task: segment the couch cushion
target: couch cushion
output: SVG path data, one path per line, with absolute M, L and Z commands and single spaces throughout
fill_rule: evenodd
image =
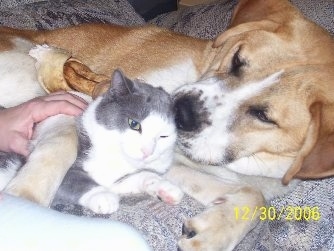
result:
M 53 205 L 53 208 L 61 212 L 83 216 L 104 218 L 108 219 L 117 220 L 131 225 L 141 233 L 146 241 L 151 246 L 153 250 L 160 251 L 177 251 L 177 241 L 181 235 L 182 231 L 182 226 L 185 219 L 194 216 L 204 210 L 204 207 L 189 196 L 185 196 L 182 200 L 180 204 L 174 206 L 168 205 L 155 198 L 142 194 L 137 195 L 123 196 L 120 202 L 120 207 L 118 211 L 109 215 L 94 214 L 93 212 L 78 205 Z
M 1 0 L 0 3 L 0 8 L 8 8 L 15 7 L 19 5 L 23 5 L 25 4 L 39 2 L 44 0 Z
M 230 22 L 233 10 L 238 0 L 222 0 L 213 3 L 194 6 L 193 7 L 183 8 L 177 11 L 168 13 L 162 14 L 155 18 L 149 21 L 149 23 L 168 28 L 178 32 L 192 36 L 211 39 L 215 37 L 223 31 L 226 30 Z
M 4 8 L 0 9 L 0 24 L 3 25 L 18 28 L 41 29 L 52 29 L 76 24 L 92 22 L 112 23 L 126 25 L 139 25 L 145 23 L 143 18 L 137 14 L 130 4 L 125 0 L 118 0 L 114 1 L 104 0 L 51 0 L 49 1 L 41 1 L 33 3 L 19 5 L 14 8 Z

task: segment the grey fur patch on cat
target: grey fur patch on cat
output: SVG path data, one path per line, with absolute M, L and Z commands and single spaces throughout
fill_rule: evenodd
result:
M 112 82 L 113 86 L 104 96 L 102 100 L 96 109 L 96 121 L 108 129 L 115 129 L 124 130 L 128 128 L 128 121 L 124 119 L 124 114 L 133 119 L 140 122 L 150 113 L 155 112 L 158 114 L 163 114 L 166 118 L 167 121 L 174 121 L 174 115 L 171 98 L 168 93 L 161 88 L 155 88 L 145 83 L 137 81 L 131 81 L 121 74 L 114 74 Z M 125 81 L 126 85 L 123 85 Z
M 17 170 L 22 167 L 22 166 L 25 162 L 25 158 L 21 155 L 14 153 L 0 152 L 0 169 L 3 169 L 12 168 L 16 170 Z

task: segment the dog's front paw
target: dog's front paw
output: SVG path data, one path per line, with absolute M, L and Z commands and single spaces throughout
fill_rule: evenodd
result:
M 144 186 L 147 193 L 153 196 L 155 196 L 159 198 L 163 201 L 168 204 L 175 205 L 181 202 L 182 199 L 184 194 L 182 190 L 177 186 L 166 180 L 156 179 L 150 179 L 145 182 Z
M 227 230 L 223 226 L 224 222 L 224 218 L 217 214 L 216 215 L 210 214 L 206 211 L 205 212 L 193 218 L 186 220 L 183 225 L 182 230 L 182 235 L 178 243 L 179 250 L 186 251 L 200 251 L 213 250 L 211 251 L 220 250 L 230 250 L 227 248 L 222 248 L 222 243 L 224 239 L 224 234 L 227 235 L 230 233 L 223 233 Z
M 115 212 L 119 207 L 119 196 L 111 192 L 107 189 L 102 187 L 97 187 L 82 196 L 79 202 L 81 205 L 91 210 L 96 213 L 103 214 L 109 214 Z
M 192 218 L 185 221 L 182 230 L 182 235 L 178 243 L 179 247 L 179 250 L 190 251 L 197 250 L 195 251 L 220 250 L 232 250 L 244 236 L 254 225 L 258 221 L 240 221 L 236 220 L 232 207 L 223 203 L 209 207 L 202 213 Z

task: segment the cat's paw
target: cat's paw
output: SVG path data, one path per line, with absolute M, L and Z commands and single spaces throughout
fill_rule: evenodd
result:
M 149 194 L 153 196 L 156 196 L 166 203 L 168 204 L 175 205 L 181 202 L 182 199 L 184 194 L 182 190 L 177 186 L 166 180 L 163 180 L 151 179 L 146 181 L 144 185 L 145 187 L 145 191 Z
M 96 213 L 101 214 L 109 214 L 115 212 L 119 207 L 119 196 L 111 192 L 107 189 L 103 187 L 98 187 L 91 190 L 82 196 L 79 202 L 81 205 L 91 210 Z
M 164 181 L 163 183 L 162 181 L 158 189 L 158 196 L 160 199 L 168 204 L 175 205 L 180 203 L 182 199 L 184 194 L 182 190 L 177 186 L 167 181 Z

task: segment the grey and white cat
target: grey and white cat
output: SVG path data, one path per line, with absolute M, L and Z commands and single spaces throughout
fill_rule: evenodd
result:
M 119 206 L 119 194 L 136 193 L 144 192 L 157 197 L 168 203 L 173 204 L 179 203 L 182 198 L 183 192 L 179 188 L 162 177 L 173 161 L 173 155 L 176 138 L 176 131 L 171 97 L 163 89 L 153 87 L 147 84 L 136 81 L 132 81 L 123 75 L 122 71 L 116 70 L 112 77 L 112 87 L 102 96 L 93 101 L 77 122 L 79 142 L 78 155 L 76 160 L 66 175 L 54 199 L 53 204 L 79 204 L 97 213 L 110 213 L 116 211 Z

